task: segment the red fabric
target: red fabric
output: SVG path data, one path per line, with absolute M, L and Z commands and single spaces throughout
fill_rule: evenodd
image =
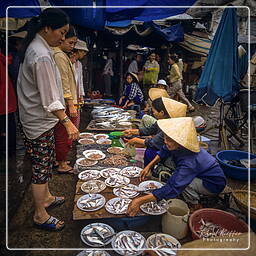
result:
M 0 115 L 5 115 L 6 113 L 6 58 L 1 52 L 0 54 Z M 8 113 L 10 113 L 15 112 L 17 108 L 17 104 L 15 92 L 13 88 L 12 82 L 9 76 L 8 77 L 8 110 L 7 108 Z M 8 57 L 8 61 L 10 65 L 11 62 L 11 57 Z
M 70 139 L 68 139 L 68 135 L 66 129 L 62 123 L 58 122 L 54 129 L 55 144 L 56 160 L 59 161 L 67 161 L 67 156 L 72 146 L 72 140 Z M 67 110 L 66 114 L 68 115 L 74 125 L 77 121 L 77 117 L 71 117 L 70 118 L 69 113 Z

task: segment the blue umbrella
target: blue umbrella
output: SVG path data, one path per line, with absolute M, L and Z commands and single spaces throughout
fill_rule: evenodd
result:
M 227 103 L 231 101 L 234 96 L 238 93 L 239 89 L 238 55 L 237 24 L 237 19 L 236 10 L 233 8 L 226 8 L 223 13 L 222 17 L 211 45 L 207 60 L 199 82 L 195 97 L 195 102 L 200 102 L 202 101 L 211 106 L 215 104 L 218 99 L 221 99 L 223 103 Z

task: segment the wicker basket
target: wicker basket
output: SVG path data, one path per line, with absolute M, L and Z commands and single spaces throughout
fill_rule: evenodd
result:
M 248 198 L 248 191 L 246 190 L 234 190 L 232 194 L 237 205 L 240 210 L 247 215 L 248 213 L 248 204 L 247 206 Z M 256 209 L 255 204 L 254 207 L 255 209 L 252 209 L 253 205 L 252 204 L 256 202 L 256 192 L 251 192 L 251 208 L 250 212 L 251 216 L 252 219 L 256 220 Z

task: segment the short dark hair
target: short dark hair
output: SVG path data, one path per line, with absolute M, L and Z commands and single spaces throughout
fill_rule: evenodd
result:
M 172 59 L 176 64 L 179 60 L 179 59 L 178 55 L 174 54 L 176 55 L 170 55 L 169 58 Z
M 165 116 L 168 117 L 169 117 L 169 114 L 166 109 L 163 102 L 162 98 L 160 98 L 162 97 L 158 98 L 152 101 L 152 107 L 154 107 L 158 112 L 163 111 Z

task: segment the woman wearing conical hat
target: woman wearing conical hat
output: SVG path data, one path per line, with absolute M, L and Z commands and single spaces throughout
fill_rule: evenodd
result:
M 147 128 L 133 129 L 129 129 L 124 131 L 125 136 L 126 135 L 153 136 L 152 138 L 143 139 L 139 138 L 134 138 L 129 140 L 127 144 L 133 145 L 136 147 L 147 147 L 144 158 L 144 166 L 146 166 L 149 162 L 153 160 L 157 153 L 161 148 L 164 144 L 164 136 L 163 132 L 159 128 L 157 123 L 154 123 L 153 125 Z M 182 117 L 186 115 L 187 106 L 184 104 L 168 98 L 162 97 L 161 98 L 157 98 L 153 100 L 152 105 L 153 114 L 156 119 L 162 119 L 169 118 Z
M 151 168 L 161 161 L 171 156 L 176 165 L 176 169 L 163 187 L 153 190 L 151 194 L 134 199 L 129 206 L 128 211 L 128 216 L 135 216 L 138 211 L 141 204 L 151 201 L 158 201 L 164 199 L 176 198 L 180 193 L 193 210 L 198 209 L 200 195 L 216 195 L 223 191 L 226 184 L 226 179 L 224 174 L 216 159 L 203 149 L 200 149 L 193 120 L 189 117 L 180 117 L 182 118 L 177 118 L 158 120 L 157 122 L 160 128 L 164 133 L 164 145 L 153 160 L 143 169 L 140 178 L 142 181 L 149 173 Z

